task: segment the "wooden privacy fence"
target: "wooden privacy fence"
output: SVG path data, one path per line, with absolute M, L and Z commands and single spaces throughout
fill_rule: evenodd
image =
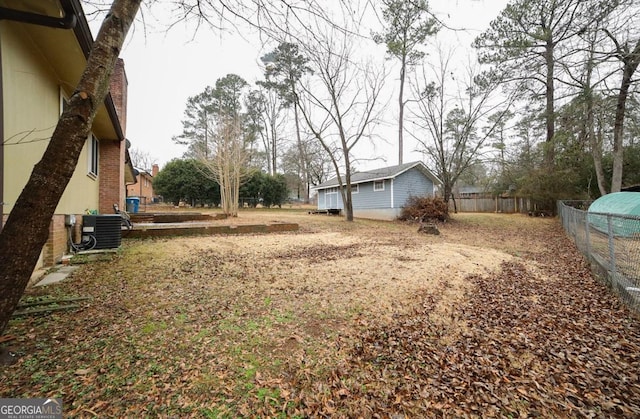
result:
M 458 212 L 483 212 L 506 213 L 534 213 L 539 211 L 539 205 L 528 198 L 514 197 L 481 197 L 455 198 L 456 207 Z M 449 203 L 450 212 L 454 210 L 454 204 L 452 199 Z

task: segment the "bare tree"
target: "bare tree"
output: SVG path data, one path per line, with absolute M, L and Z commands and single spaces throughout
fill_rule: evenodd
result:
M 285 127 L 285 110 L 278 95 L 274 90 L 264 88 L 260 88 L 250 93 L 248 102 L 252 103 L 256 112 L 248 112 L 250 118 L 254 118 L 254 123 L 259 126 L 258 133 L 267 156 L 267 172 L 272 175 L 277 174 L 278 164 L 278 158 L 280 154 L 280 145 Z M 258 82 L 259 87 L 261 82 Z
M 246 173 L 247 163 L 249 156 L 244 139 L 243 127 L 239 115 L 222 114 L 216 117 L 216 121 L 212 123 L 212 129 L 210 137 L 210 151 L 207 159 L 203 156 L 199 159 L 207 169 L 211 177 L 220 185 L 221 197 L 221 206 L 224 214 L 233 217 L 238 217 L 239 191 L 243 179 Z
M 574 108 L 580 112 L 575 115 L 581 122 L 579 137 L 589 145 L 593 159 L 599 192 L 603 195 L 608 192 L 602 160 L 604 152 L 609 149 L 609 144 L 604 142 L 602 123 L 602 116 L 607 114 L 605 105 L 612 102 L 604 98 L 615 96 L 615 110 L 611 110 L 613 138 L 613 174 L 610 191 L 619 191 L 621 186 L 623 153 L 623 131 L 627 99 L 631 93 L 630 88 L 634 82 L 633 75 L 640 61 L 640 39 L 636 29 L 638 21 L 638 3 L 630 0 L 616 0 L 603 5 L 594 0 L 583 2 L 583 6 L 590 10 L 598 10 L 591 19 L 583 20 L 577 35 L 569 39 L 565 48 L 565 53 L 557 59 L 557 65 L 567 77 L 557 79 L 570 89 L 569 93 L 580 106 Z M 620 83 L 617 88 L 608 88 L 612 84 Z
M 626 105 L 631 86 L 635 81 L 633 77 L 640 63 L 640 34 L 631 30 L 626 30 L 621 34 L 617 36 L 608 30 L 604 30 L 614 45 L 613 51 L 613 55 L 620 63 L 620 84 L 617 96 L 616 109 L 614 123 L 613 158 L 613 169 L 611 185 L 611 192 L 618 192 L 621 190 L 623 169 L 623 145 L 624 123 L 626 109 Z M 628 22 L 620 27 L 627 27 Z
M 153 165 L 157 163 L 157 158 L 153 156 L 147 151 L 142 150 L 137 148 L 133 148 L 129 151 L 132 165 L 137 168 L 143 169 L 151 174 Z
M 437 174 L 443 183 L 443 198 L 448 203 L 457 180 L 481 157 L 485 144 L 501 126 L 503 121 L 508 117 L 511 100 L 497 100 L 493 97 L 500 82 L 481 78 L 477 69 L 469 64 L 462 81 L 458 82 L 452 70 L 452 52 L 445 52 L 440 49 L 438 65 L 423 65 L 412 86 L 418 99 L 411 109 L 411 120 L 415 129 L 410 131 L 421 147 L 420 151 L 426 155 L 434 164 Z M 481 127 L 485 128 L 479 133 Z
M 103 103 L 108 91 L 112 72 L 126 36 L 140 8 L 141 0 L 114 0 L 102 24 L 87 61 L 87 65 L 69 101 L 69 105 L 61 116 L 42 159 L 35 167 L 23 190 L 12 209 L 0 234 L 0 296 L 0 333 L 4 331 L 37 263 L 40 252 L 48 238 L 48 228 L 56 207 L 73 173 L 85 141 L 90 132 L 98 107 Z M 303 28 L 305 22 L 299 21 L 299 12 L 303 10 L 330 24 L 326 14 L 326 3 L 315 0 L 305 0 L 301 2 L 256 0 L 239 0 L 232 5 L 224 2 L 191 0 L 176 1 L 174 24 L 194 20 L 196 30 L 203 25 L 216 29 L 243 21 L 260 30 L 267 36 L 281 35 L 289 20 L 297 21 Z M 338 4 L 346 6 L 346 0 L 341 0 Z
M 305 46 L 314 74 L 306 83 L 301 84 L 300 92 L 296 96 L 306 125 L 331 158 L 337 176 L 344 205 L 346 221 L 353 221 L 353 213 L 351 179 L 353 168 L 353 148 L 364 138 L 371 138 L 370 131 L 379 120 L 380 95 L 384 82 L 385 75 L 383 66 L 375 66 L 370 62 L 359 62 L 353 46 L 353 39 L 347 34 L 331 30 L 324 36 L 319 28 L 315 33 L 315 42 L 310 41 Z
M 304 75 L 311 71 L 308 65 L 308 58 L 300 53 L 298 45 L 287 42 L 281 42 L 276 49 L 265 55 L 261 59 L 265 66 L 265 80 L 258 83 L 272 92 L 276 92 L 281 101 L 281 107 L 293 108 L 293 120 L 295 127 L 295 133 L 298 149 L 298 154 L 301 158 L 302 172 L 307 188 L 305 188 L 305 200 L 308 200 L 308 186 L 309 170 L 305 156 L 301 132 L 299 110 L 299 106 L 296 100 L 296 86 Z

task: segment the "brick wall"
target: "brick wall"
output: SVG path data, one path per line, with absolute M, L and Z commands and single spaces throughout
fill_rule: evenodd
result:
M 49 229 L 49 237 L 42 251 L 42 263 L 44 267 L 52 266 L 60 262 L 62 257 L 70 252 L 69 243 L 69 232 L 65 222 L 65 215 L 57 214 L 53 216 Z M 74 243 L 81 242 L 81 233 L 82 215 L 76 213 L 76 223 L 71 232 Z
M 67 253 L 68 248 L 67 243 L 67 232 L 65 224 L 65 216 L 57 214 L 53 216 L 52 220 L 49 227 L 49 238 L 43 249 L 43 262 L 44 266 L 51 266 L 59 262 L 62 256 Z
M 153 178 L 150 174 L 146 172 L 142 172 L 136 177 L 137 183 L 132 185 L 127 185 L 127 196 L 133 196 L 141 198 L 141 203 L 152 203 L 154 195 L 152 184 Z
M 113 204 L 118 204 L 120 208 L 125 208 L 125 203 L 126 189 L 124 177 L 125 151 L 126 144 L 115 139 L 100 139 L 99 172 L 99 179 L 100 183 L 99 188 L 99 212 L 105 214 L 113 214 Z M 128 84 L 124 67 L 124 60 L 118 59 L 115 66 L 111 81 L 110 90 L 111 96 L 118 115 L 123 132 L 126 136 L 126 124 L 127 96 Z
M 124 174 L 124 142 L 116 141 L 100 140 L 100 153 L 99 158 L 100 162 L 99 169 L 99 212 L 105 214 L 113 214 L 113 204 L 117 203 L 120 208 L 124 208 L 125 189 Z
M 118 59 L 114 69 L 114 72 L 112 76 L 110 87 L 110 91 L 120 122 L 122 129 L 126 137 L 127 107 L 128 83 L 124 66 L 124 62 L 122 59 Z

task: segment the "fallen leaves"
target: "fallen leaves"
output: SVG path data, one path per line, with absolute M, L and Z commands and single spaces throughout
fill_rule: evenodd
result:
M 341 397 L 342 389 L 334 390 L 334 399 L 345 412 L 361 412 L 363 397 L 371 409 L 388 417 L 395 414 L 457 417 L 530 416 L 556 417 L 581 416 L 635 417 L 640 415 L 640 330 L 632 316 L 603 285 L 594 281 L 581 257 L 554 225 L 544 231 L 550 245 L 544 252 L 534 254 L 533 262 L 550 276 L 542 280 L 537 279 L 523 261 L 504 262 L 498 274 L 470 276 L 474 286 L 458 313 L 466 326 L 464 332 L 445 345 L 441 337 L 447 335 L 446 324 L 430 321 L 431 313 L 438 304 L 430 294 L 413 313 L 401 317 L 398 321 L 363 330 L 345 362 L 351 388 L 367 388 L 366 393 L 347 399 Z
M 69 294 L 94 296 L 81 310 L 13 320 L 10 330 L 20 354 L 18 363 L 0 370 L 0 392 L 7 397 L 63 396 L 66 416 L 156 417 L 390 417 L 634 417 L 640 415 L 640 333 L 637 320 L 591 275 L 588 267 L 554 220 L 492 215 L 460 217 L 442 227 L 442 234 L 436 238 L 416 234 L 413 226 L 371 222 L 343 223 L 333 217 L 301 217 L 301 233 L 271 236 L 217 237 L 127 242 L 127 249 L 112 261 L 84 265 L 69 282 L 51 289 L 57 299 Z

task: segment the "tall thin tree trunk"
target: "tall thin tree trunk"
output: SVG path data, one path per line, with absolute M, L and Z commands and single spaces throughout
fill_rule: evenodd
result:
M 299 157 L 302 163 L 303 173 L 303 180 L 306 186 L 304 192 L 304 199 L 305 203 L 308 203 L 309 199 L 308 187 L 309 183 L 309 175 L 308 160 L 305 152 L 302 143 L 300 132 L 299 120 L 298 109 L 298 103 L 294 101 L 293 105 L 294 109 L 294 119 L 296 130 L 296 135 Z
M 613 170 L 611 188 L 611 192 L 620 192 L 622 185 L 623 163 L 623 145 L 624 123 L 626 108 L 626 103 L 633 76 L 640 62 L 640 41 L 639 39 L 633 51 L 622 56 L 622 60 L 624 65 L 621 85 L 617 100 L 614 127 L 613 162 Z
M 406 58 L 407 57 L 403 56 L 403 60 L 401 65 L 400 74 L 400 80 L 399 105 L 399 113 L 398 136 L 398 150 L 399 148 L 398 163 L 399 165 L 403 164 L 403 129 L 404 107 L 404 88 L 406 72 Z
M 350 222 L 354 220 L 353 209 L 352 195 L 351 174 L 350 161 L 348 153 L 345 156 L 345 172 L 346 190 L 344 203 L 345 213 L 345 220 Z
M 597 184 L 601 195 L 607 194 L 605 180 L 605 176 L 602 164 L 602 138 L 596 136 L 595 130 L 594 103 L 594 98 L 592 84 L 592 74 L 593 76 L 595 47 L 594 42 L 592 42 L 586 67 L 585 84 L 584 88 L 585 108 L 585 130 L 584 134 L 588 139 L 594 163 L 594 167 L 596 175 Z
M 140 5 L 140 0 L 114 0 L 110 11 L 103 23 L 92 49 L 85 69 L 78 84 L 69 101 L 69 106 L 62 114 L 41 160 L 36 164 L 27 183 L 15 204 L 0 235 L 0 333 L 4 332 L 11 316 L 24 292 L 42 249 L 48 238 L 48 229 L 56 207 L 76 167 L 81 151 L 90 132 L 94 118 L 99 107 L 104 101 L 109 89 L 111 76 L 123 42 Z
M 545 115 L 546 134 L 545 155 L 545 163 L 552 168 L 555 156 L 555 146 L 554 142 L 555 128 L 554 92 L 554 56 L 553 52 L 554 48 L 554 44 L 551 39 L 547 41 L 545 50 L 546 70 L 547 68 L 545 85 L 546 89 L 545 94 L 546 98 Z
M 601 195 L 607 194 L 604 171 L 602 163 L 602 139 L 596 136 L 595 130 L 593 97 L 590 90 L 587 94 L 585 108 L 586 106 L 586 135 L 588 136 L 595 169 L 597 184 Z
M 270 171 L 269 171 L 271 175 L 275 175 L 277 172 L 277 130 L 275 126 L 275 121 L 271 121 L 271 135 L 272 139 L 271 154 L 271 160 Z

